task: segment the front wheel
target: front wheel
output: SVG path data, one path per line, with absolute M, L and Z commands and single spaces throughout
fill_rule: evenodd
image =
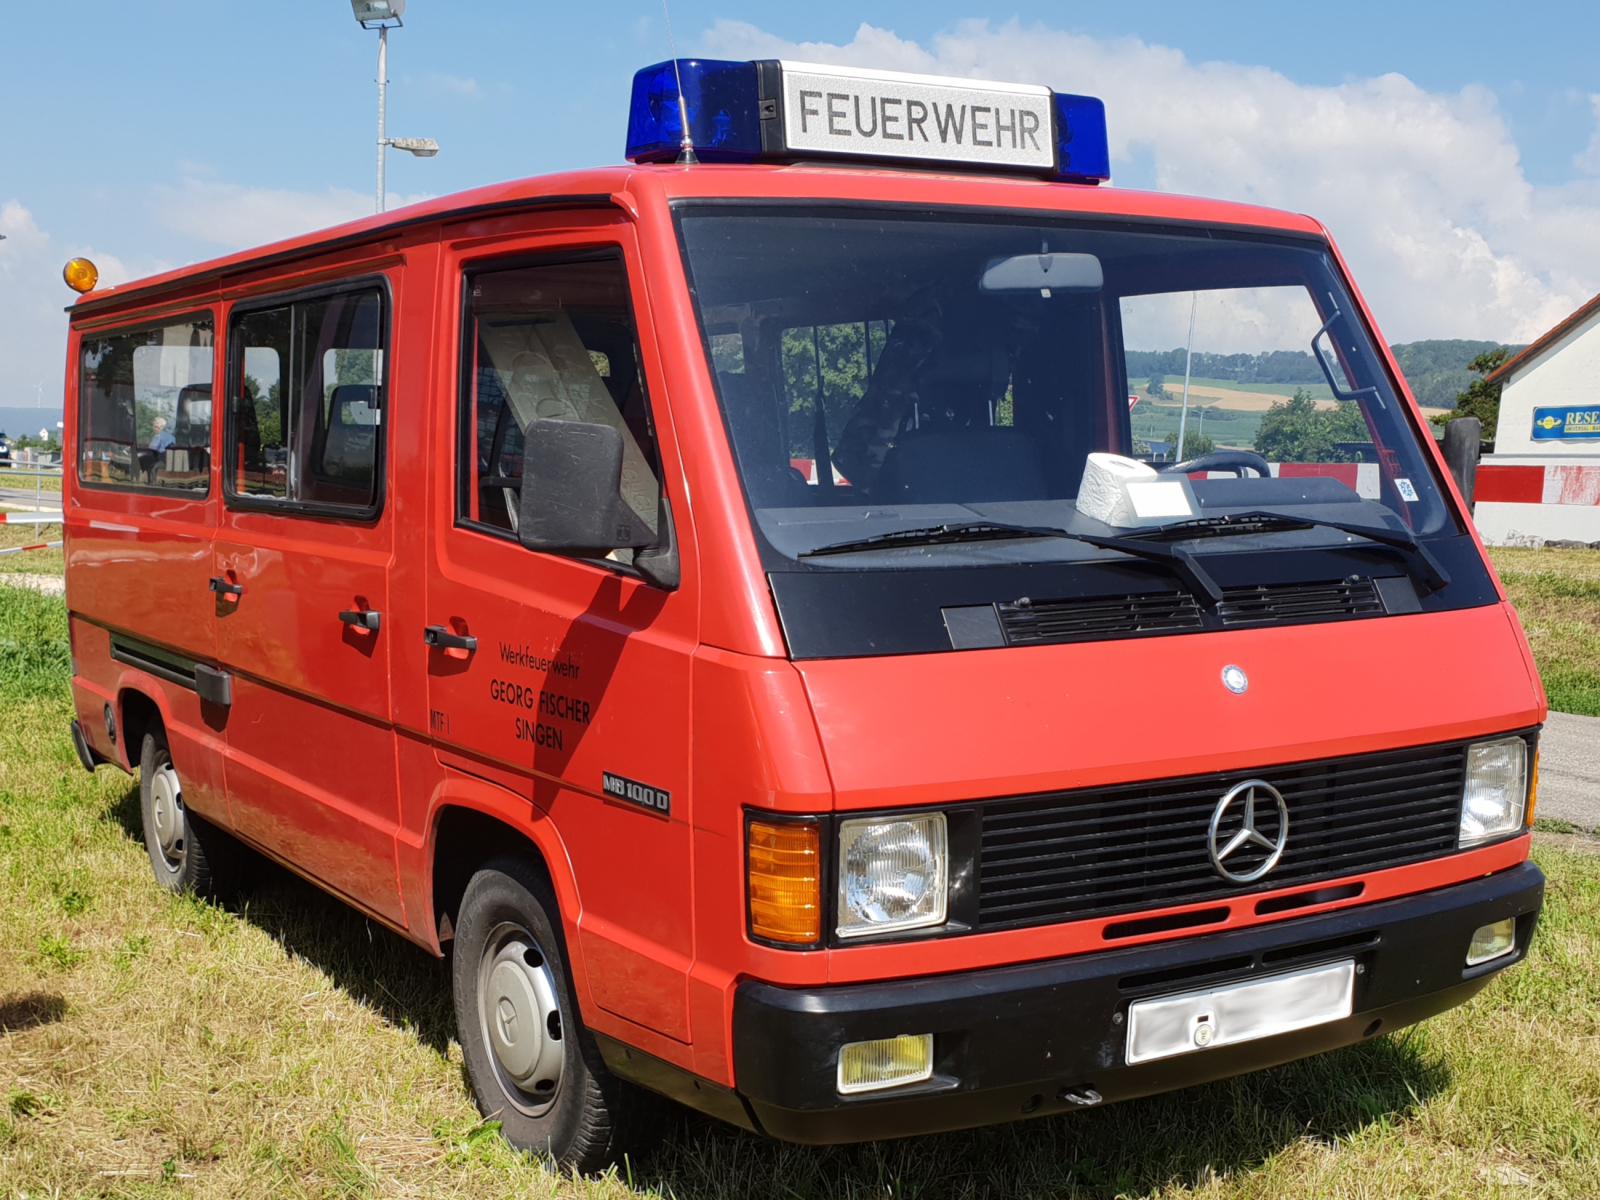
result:
M 504 1137 L 520 1149 L 548 1154 L 558 1167 L 591 1174 L 618 1160 L 624 1151 L 637 1148 L 658 1128 L 661 1101 L 617 1079 L 606 1068 L 594 1041 L 581 1024 L 558 925 L 559 909 L 551 886 L 541 873 L 519 860 L 503 860 L 475 873 L 462 899 L 453 952 L 453 994 L 460 1042 L 477 1107 L 486 1119 L 500 1121 Z

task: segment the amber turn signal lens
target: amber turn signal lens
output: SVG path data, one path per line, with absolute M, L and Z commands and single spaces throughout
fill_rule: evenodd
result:
M 1538 788 L 1539 760 L 1540 751 L 1536 749 L 1534 755 L 1532 767 L 1525 819 L 1526 826 L 1531 829 L 1534 823 Z
M 98 280 L 98 269 L 89 259 L 76 257 L 68 261 L 63 271 L 63 277 L 68 286 L 78 293 L 85 293 L 94 289 Z
M 820 887 L 820 828 L 815 822 L 751 822 L 748 827 L 747 867 L 751 930 L 758 937 L 790 944 L 810 944 L 819 941 L 821 933 Z

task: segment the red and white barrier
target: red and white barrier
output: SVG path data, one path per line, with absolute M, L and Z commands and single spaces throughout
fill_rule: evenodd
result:
M 0 514 L 0 523 L 7 524 L 62 524 L 63 516 L 62 512 L 41 512 L 37 513 L 21 512 L 6 512 Z
M 5 548 L 0 548 L 0 555 L 12 554 L 30 550 L 61 548 L 64 544 L 62 539 L 48 542 Z
M 1600 541 L 1600 465 L 1507 459 L 1480 462 L 1476 478 L 1474 519 L 1481 535 L 1488 544 L 1536 545 L 1555 540 Z

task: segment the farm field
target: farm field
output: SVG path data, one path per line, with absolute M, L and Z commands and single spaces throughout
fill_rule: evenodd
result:
M 1346 1051 L 1149 1101 L 978 1131 L 843 1148 L 786 1147 L 707 1122 L 685 1122 L 659 1151 L 602 1180 L 561 1179 L 507 1149 L 467 1100 L 445 974 L 437 962 L 287 874 L 270 868 L 245 902 L 227 907 L 167 896 L 153 882 L 140 838 L 135 783 L 109 768 L 86 775 L 69 748 L 65 611 L 60 599 L 0 586 L 0 962 L 0 1195 L 38 1197 L 653 1196 L 721 1200 L 748 1197 L 1403 1197 L 1600 1196 L 1600 843 L 1585 836 L 1541 836 L 1534 854 L 1551 879 L 1545 916 L 1532 957 L 1460 1010 Z M 1521 600 L 1547 680 L 1557 662 L 1574 682 L 1551 697 L 1600 697 L 1600 610 L 1600 551 L 1495 552 L 1496 561 Z

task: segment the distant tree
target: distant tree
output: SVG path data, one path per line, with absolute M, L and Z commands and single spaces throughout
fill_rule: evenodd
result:
M 1262 420 L 1256 438 L 1255 449 L 1269 460 L 1283 462 L 1325 462 L 1356 461 L 1356 456 L 1338 448 L 1339 442 L 1360 442 L 1370 440 L 1370 434 L 1356 404 L 1352 402 L 1341 402 L 1333 409 L 1320 409 L 1310 393 L 1298 387 L 1290 400 L 1273 404 Z
M 1468 365 L 1468 370 L 1479 376 L 1457 395 L 1454 408 L 1431 418 L 1432 423 L 1443 426 L 1447 421 L 1460 417 L 1476 417 L 1482 422 L 1482 436 L 1487 439 L 1494 439 L 1498 418 L 1498 411 L 1502 384 L 1488 384 L 1485 377 L 1502 365 L 1510 357 L 1512 350 L 1502 347 L 1476 355 Z
M 1188 461 L 1213 452 L 1216 448 L 1216 443 L 1211 437 L 1192 431 L 1186 431 L 1183 441 L 1182 452 L 1179 457 L 1180 461 Z
M 1165 387 L 1165 376 L 1160 373 L 1154 373 L 1150 377 L 1145 390 L 1148 396 L 1159 399 L 1165 399 L 1169 395 Z

